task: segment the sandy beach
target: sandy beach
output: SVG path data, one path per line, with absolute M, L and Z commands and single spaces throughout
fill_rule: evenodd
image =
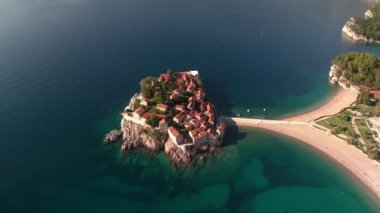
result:
M 313 127 L 312 124 L 307 122 L 323 116 L 337 113 L 342 109 L 353 103 L 357 99 L 357 94 L 354 90 L 342 89 L 334 96 L 324 104 L 316 109 L 306 113 L 287 118 L 283 120 L 276 121 L 255 119 L 233 118 L 232 119 L 238 127 L 252 127 L 270 131 L 291 137 L 310 145 L 338 162 L 354 175 L 363 183 L 380 199 L 380 167 L 379 163 L 370 159 L 363 153 L 353 146 L 349 145 L 343 140 L 320 129 Z
M 283 119 L 285 120 L 294 121 L 302 121 L 306 122 L 314 120 L 323 116 L 333 115 L 339 112 L 344 108 L 350 105 L 356 101 L 358 95 L 357 92 L 351 89 L 341 89 L 325 103 L 318 107 L 308 112 L 303 113 L 289 117 Z

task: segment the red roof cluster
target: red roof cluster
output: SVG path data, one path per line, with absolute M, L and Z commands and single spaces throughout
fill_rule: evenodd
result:
M 215 112 L 213 106 L 206 101 L 204 89 L 199 83 L 198 75 L 193 72 L 179 72 L 176 79 L 172 79 L 174 75 L 170 76 L 167 72 L 160 75 L 159 80 L 164 82 L 172 80 L 175 80 L 177 86 L 170 94 L 169 105 L 161 103 L 157 103 L 155 107 L 157 109 L 163 113 L 168 111 L 170 105 L 178 101 L 180 97 L 185 97 L 191 94 L 189 98 L 182 103 L 178 104 L 174 107 L 179 113 L 174 116 L 173 121 L 177 123 L 193 130 L 188 133 L 193 140 L 193 142 L 202 142 L 209 141 L 209 139 L 216 139 L 220 134 L 224 134 L 224 127 L 215 127 Z M 137 116 L 137 118 L 142 118 L 147 119 L 153 116 L 160 118 L 160 128 L 168 128 L 164 125 L 170 123 L 166 114 L 144 112 L 146 111 L 141 107 L 134 111 L 133 116 Z M 182 132 L 171 125 L 167 131 L 172 138 L 174 136 L 178 145 L 178 141 L 183 141 Z M 154 103 L 151 99 L 141 98 L 140 101 L 141 105 L 148 105 L 148 103 Z
M 175 137 L 177 137 L 181 135 L 181 133 L 175 128 L 171 126 L 168 128 L 168 131 Z

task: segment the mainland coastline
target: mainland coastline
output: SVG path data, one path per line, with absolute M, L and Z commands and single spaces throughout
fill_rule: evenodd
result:
M 231 118 L 229 122 L 240 127 L 249 127 L 256 128 L 273 132 L 290 137 L 310 145 L 325 154 L 339 163 L 358 178 L 363 183 L 380 199 L 380 127 L 379 123 L 380 119 L 380 59 L 374 55 L 367 53 L 351 52 L 336 56 L 332 61 L 332 65 L 329 74 L 329 79 L 331 84 L 339 85 L 339 91 L 326 102 L 313 110 L 279 120 L 250 119 L 244 118 Z
M 351 39 L 355 42 L 370 44 L 380 44 L 380 38 L 379 34 L 377 30 L 379 26 L 380 9 L 380 5 L 376 5 L 364 12 L 364 18 L 356 17 L 351 17 L 346 23 L 341 30 L 343 35 Z
M 321 129 L 314 127 L 311 119 L 325 116 L 327 114 L 332 114 L 341 110 L 344 105 L 348 106 L 356 100 L 358 94 L 356 91 L 349 89 L 340 89 L 337 93 L 326 102 L 314 110 L 280 120 L 285 123 L 277 125 L 270 121 L 252 122 L 252 119 L 237 118 L 233 118 L 236 125 L 240 128 L 254 128 L 286 136 L 309 145 L 337 162 L 364 184 L 380 200 L 380 164 L 376 161 L 371 159 L 360 150 L 353 146 L 348 144 L 346 141 Z M 286 124 L 286 121 L 293 123 Z

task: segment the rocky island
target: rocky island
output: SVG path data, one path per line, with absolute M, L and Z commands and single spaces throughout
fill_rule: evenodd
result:
M 349 19 L 342 29 L 343 34 L 348 37 L 357 42 L 359 42 L 371 44 L 376 43 L 380 43 L 380 5 L 376 5 L 370 9 L 365 12 L 364 18 L 352 17 Z
M 225 131 L 225 124 L 217 119 L 215 108 L 207 99 L 198 71 L 174 72 L 169 69 L 166 73 L 162 73 L 159 77 L 148 77 L 140 81 L 141 90 L 132 97 L 122 113 L 121 126 L 120 130 L 114 130 L 107 134 L 104 141 L 106 143 L 112 142 L 121 137 L 123 142 L 120 148 L 125 152 L 135 149 L 140 148 L 155 152 L 164 150 L 167 155 L 178 165 L 186 165 L 192 162 L 196 156 L 203 158 L 202 154 L 212 153 L 222 144 Z

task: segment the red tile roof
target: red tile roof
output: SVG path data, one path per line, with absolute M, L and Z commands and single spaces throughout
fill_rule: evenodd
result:
M 190 101 L 192 102 L 189 102 L 187 106 L 189 109 L 193 109 L 195 106 L 195 101 Z
M 156 105 L 156 107 L 157 109 L 166 111 L 168 109 L 168 105 L 160 103 Z
M 140 116 L 144 114 L 145 110 L 141 107 L 140 107 L 134 112 L 136 113 Z
M 171 126 L 168 128 L 168 131 L 175 137 L 177 137 L 181 135 L 181 133 L 175 128 Z
M 152 115 L 153 114 L 146 112 L 148 113 L 145 113 L 141 116 L 146 119 L 147 119 L 151 117 Z
M 159 118 L 164 119 L 168 116 L 164 114 L 155 114 L 154 116 Z
M 179 105 L 179 104 L 175 106 L 176 111 L 177 110 L 181 110 L 180 111 L 185 109 L 186 108 L 182 105 Z
M 187 112 L 188 111 L 182 111 L 182 112 L 176 115 L 173 119 L 175 119 L 179 121 L 181 120 L 186 116 Z
M 162 73 L 159 78 L 163 80 L 164 81 L 168 81 L 170 77 L 170 75 L 165 73 Z
M 371 90 L 369 93 L 373 94 L 376 98 L 380 98 L 380 91 L 378 90 Z
M 194 125 L 188 121 L 186 121 L 183 123 L 185 127 L 191 127 Z
M 190 122 L 196 126 L 198 126 L 200 124 L 199 120 L 195 119 L 192 119 Z
M 204 137 L 208 135 L 208 133 L 204 131 L 203 131 L 199 133 L 201 137 Z

